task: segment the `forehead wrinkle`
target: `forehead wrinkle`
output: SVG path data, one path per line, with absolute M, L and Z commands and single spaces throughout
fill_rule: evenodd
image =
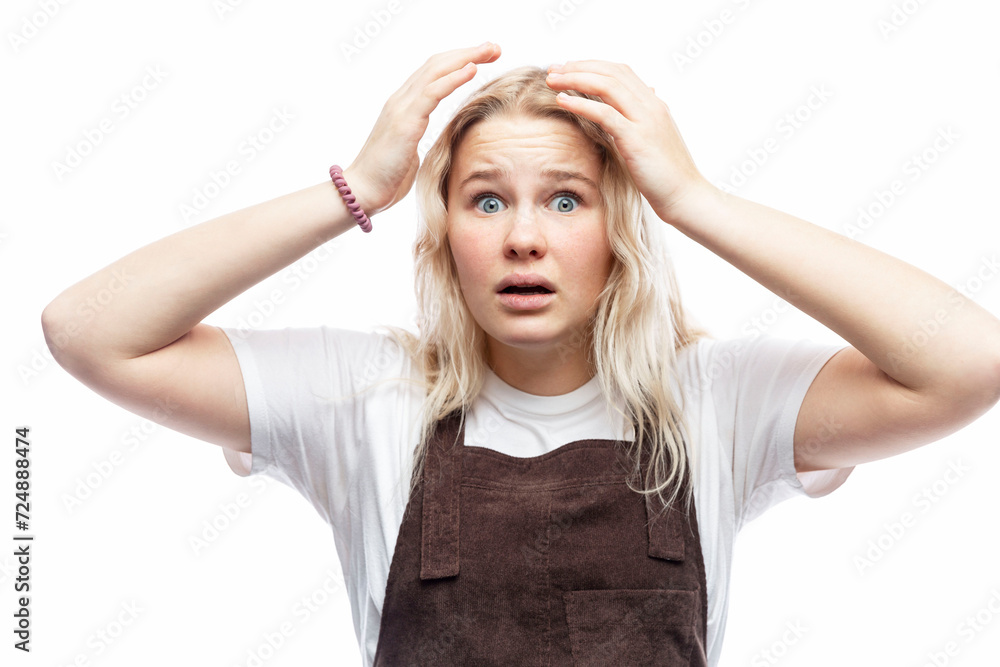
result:
M 489 168 L 474 170 L 460 182 L 459 188 L 464 187 L 467 183 L 478 180 L 485 181 L 497 180 L 508 181 L 512 180 L 510 170 L 501 166 L 496 166 Z M 563 181 L 574 180 L 582 182 L 596 190 L 598 186 L 594 181 L 581 172 L 567 169 L 551 168 L 541 170 L 541 178 L 551 181 Z
M 578 164 L 578 159 L 596 157 L 586 153 L 584 146 L 586 140 L 576 128 L 566 126 L 564 121 L 553 122 L 548 119 L 522 119 L 515 122 L 508 119 L 496 119 L 477 124 L 456 149 L 453 163 L 472 163 L 470 171 L 461 170 L 452 174 L 460 179 L 456 191 L 475 181 L 498 181 L 511 183 L 518 168 L 508 166 L 520 164 L 522 160 L 511 155 L 524 150 L 533 155 L 527 160 L 532 163 L 536 158 L 538 149 L 554 152 L 555 164 L 540 169 L 538 178 L 548 181 L 574 181 L 598 191 L 597 177 L 587 177 L 593 171 Z M 493 155 L 502 159 L 496 161 Z

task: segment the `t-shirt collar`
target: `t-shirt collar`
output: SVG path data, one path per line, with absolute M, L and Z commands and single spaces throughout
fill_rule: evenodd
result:
M 601 397 L 599 379 L 596 375 L 583 385 L 569 393 L 553 396 L 539 396 L 522 391 L 506 383 L 488 367 L 483 389 L 493 400 L 515 410 L 530 414 L 554 416 L 569 413 L 582 408 Z

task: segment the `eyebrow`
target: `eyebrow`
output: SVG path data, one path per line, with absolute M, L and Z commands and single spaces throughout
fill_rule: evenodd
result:
M 542 173 L 543 178 L 560 181 L 573 180 L 580 181 L 588 185 L 595 190 L 599 189 L 595 182 L 583 174 L 577 171 L 562 169 L 544 169 Z M 463 188 L 468 183 L 475 180 L 510 180 L 510 175 L 509 171 L 501 167 L 492 167 L 492 168 L 473 171 L 464 179 L 460 182 L 459 189 Z

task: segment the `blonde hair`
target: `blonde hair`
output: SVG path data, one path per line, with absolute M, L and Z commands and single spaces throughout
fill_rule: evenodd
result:
M 611 137 L 600 125 L 558 106 L 555 92 L 545 83 L 546 69 L 525 65 L 502 74 L 471 94 L 450 120 L 426 154 L 416 176 L 417 204 L 423 220 L 413 246 L 419 337 L 397 326 L 382 326 L 409 355 L 420 372 L 427 392 L 423 407 L 420 441 L 414 452 L 411 496 L 421 478 L 428 440 L 436 422 L 457 409 L 463 418 L 480 391 L 487 373 L 486 336 L 464 302 L 447 237 L 448 182 L 455 151 L 472 125 L 495 118 L 533 117 L 565 120 L 580 130 L 595 147 L 601 164 L 601 195 L 613 266 L 584 340 L 604 394 L 623 406 L 636 435 L 628 450 L 634 476 L 648 456 L 643 489 L 636 489 L 629 478 L 629 488 L 643 494 L 657 493 L 664 507 L 672 505 L 678 496 L 680 482 L 689 464 L 682 434 L 686 429 L 682 406 L 678 407 L 668 382 L 676 377 L 675 364 L 678 351 L 709 333 L 693 326 L 681 305 L 672 264 L 662 238 L 662 220 L 649 221 L 643 210 L 641 195 Z M 598 97 L 569 90 L 569 94 L 601 101 Z M 684 504 L 692 500 L 689 485 Z

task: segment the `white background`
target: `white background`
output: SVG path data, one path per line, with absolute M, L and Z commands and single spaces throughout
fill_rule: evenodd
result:
M 1 497 L 6 505 L 0 560 L 0 663 L 39 665 L 252 665 L 251 652 L 266 656 L 265 665 L 361 664 L 331 532 L 312 508 L 292 490 L 265 478 L 240 479 L 227 468 L 220 449 L 137 417 L 91 391 L 51 360 L 40 329 L 41 309 L 66 287 L 141 246 L 216 216 L 322 182 L 331 163 L 351 164 L 388 96 L 432 53 L 493 40 L 504 54 L 434 111 L 424 150 L 462 98 L 491 77 L 516 66 L 595 58 L 627 63 L 667 102 L 701 171 L 718 185 L 729 184 L 752 152 L 774 137 L 778 148 L 735 192 L 841 233 L 898 178 L 906 191 L 856 238 L 939 277 L 994 313 L 1000 313 L 996 201 L 1000 52 L 995 32 L 1000 10 L 994 2 L 760 2 L 660 3 L 630 1 L 468 3 L 400 0 L 394 15 L 386 2 L 244 1 L 233 7 L 208 0 L 150 4 L 106 1 L 60 3 L 6 1 L 2 19 L 3 142 L 0 256 L 5 298 Z M 738 541 L 723 665 L 986 665 L 1000 653 L 1000 540 L 997 535 L 998 411 L 993 411 L 956 434 L 907 454 L 860 466 L 840 490 L 822 499 L 789 499 L 748 526 Z M 326 324 L 363 330 L 386 322 L 415 329 L 410 249 L 417 225 L 413 192 L 405 201 L 375 219 L 371 235 L 354 230 L 329 243 L 322 262 L 299 263 L 300 285 L 275 274 L 205 319 L 210 325 L 272 328 Z M 839 342 L 837 334 L 794 309 L 704 248 L 672 229 L 669 236 L 686 305 L 720 339 L 758 329 L 770 335 Z M 32 427 L 32 653 L 13 650 L 13 430 Z M 239 160 L 241 171 L 193 217 L 180 212 L 229 160 Z M 908 160 L 930 148 L 942 127 L 959 137 L 914 181 L 905 170 Z M 251 161 L 239 147 L 267 126 L 276 108 L 294 117 Z M 113 127 L 69 174 L 55 168 L 108 118 Z M 284 622 L 294 630 L 272 656 L 265 647 Z M 897 540 L 886 528 L 908 512 L 916 519 Z M 374 36 L 351 58 L 343 50 L 367 27 Z M 873 540 L 886 547 L 869 568 L 857 567 Z M 148 67 L 164 72 L 161 82 L 138 92 Z M 953 461 L 969 468 L 954 484 L 943 480 Z M 978 612 L 984 625 L 970 637 L 963 622 Z M 929 510 L 913 498 L 938 483 Z M 886 36 L 880 28 L 896 8 L 899 28 Z M 824 87 L 830 98 L 808 107 L 812 89 Z M 781 129 L 789 113 L 802 119 L 793 135 Z M 275 309 L 263 303 L 276 288 L 286 297 Z M 136 101 L 127 118 L 119 113 L 123 93 Z M 958 655 L 928 658 L 953 640 Z M 691 47 L 692 62 L 680 67 L 675 57 Z M 725 9 L 732 21 L 709 28 Z M 224 528 L 213 537 L 204 532 L 213 521 Z M 372 17 L 379 11 L 392 19 L 380 27 Z

